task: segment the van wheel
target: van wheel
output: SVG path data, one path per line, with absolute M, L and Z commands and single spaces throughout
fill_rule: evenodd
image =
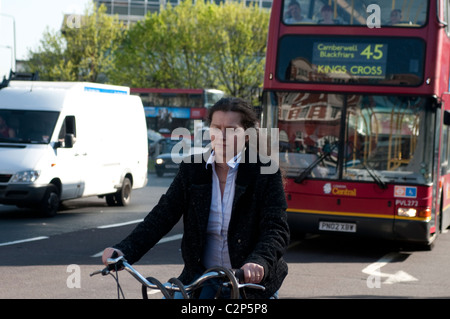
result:
M 125 177 L 121 188 L 117 193 L 116 195 L 117 205 L 120 206 L 126 206 L 130 203 L 131 199 L 132 184 L 129 178 Z
M 40 204 L 39 210 L 42 215 L 46 217 L 52 217 L 56 215 L 58 211 L 60 203 L 60 198 L 58 190 L 56 186 L 52 185 L 51 185 L 49 186 L 48 186 L 44 196 Z
M 126 206 L 130 203 L 131 199 L 132 184 L 129 178 L 124 178 L 124 180 L 121 189 L 115 193 L 111 194 L 108 194 L 105 196 L 106 200 L 108 206 Z

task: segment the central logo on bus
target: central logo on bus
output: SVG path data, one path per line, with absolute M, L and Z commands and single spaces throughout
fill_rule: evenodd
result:
M 357 192 L 356 188 L 350 189 L 348 189 L 346 185 L 333 185 L 330 183 L 326 183 L 323 187 L 324 194 L 330 194 L 344 196 L 357 196 Z

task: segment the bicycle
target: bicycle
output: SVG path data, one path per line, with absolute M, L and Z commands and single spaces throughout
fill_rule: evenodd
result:
M 134 277 L 138 281 L 142 284 L 142 295 L 143 299 L 148 299 L 147 289 L 156 289 L 160 290 L 166 299 L 174 299 L 175 292 L 180 292 L 184 299 L 194 299 L 194 292 L 198 289 L 204 286 L 207 281 L 214 279 L 219 279 L 223 280 L 222 287 L 230 288 L 230 299 L 246 299 L 245 292 L 241 289 L 246 288 L 265 290 L 264 286 L 252 283 L 243 283 L 243 273 L 242 269 L 234 270 L 222 267 L 216 267 L 208 269 L 198 278 L 190 284 L 185 285 L 178 279 L 174 277 L 170 279 L 164 284 L 155 278 L 151 277 L 145 277 L 129 264 L 123 256 L 107 259 L 108 266 L 102 270 L 98 270 L 90 274 L 91 277 L 98 274 L 107 275 L 112 275 L 116 282 L 117 286 L 118 300 L 121 295 L 123 300 L 125 297 L 119 282 L 118 273 L 120 270 L 124 269 Z M 218 290 L 216 297 L 220 294 Z M 113 275 L 113 271 L 117 275 Z

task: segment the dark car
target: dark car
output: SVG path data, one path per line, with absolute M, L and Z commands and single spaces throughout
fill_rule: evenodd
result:
M 180 140 L 173 140 L 169 138 L 165 138 L 159 141 L 160 146 L 161 154 L 155 158 L 155 171 L 158 177 L 162 177 L 165 173 L 177 173 L 179 169 L 179 164 L 183 158 L 191 154 L 196 153 L 203 153 L 209 147 L 191 147 L 191 141 L 188 142 L 184 150 L 179 144 L 175 150 L 174 146 L 183 141 Z M 185 153 L 183 155 L 183 149 Z
M 166 173 L 175 173 L 178 171 L 180 162 L 185 155 L 183 155 L 183 149 L 179 148 L 177 153 L 177 149 L 173 150 L 174 146 L 183 141 L 178 140 L 173 140 L 170 138 L 164 138 L 159 141 L 159 148 L 161 153 L 155 158 L 155 170 L 158 177 L 162 177 Z M 190 149 L 190 144 L 186 146 Z

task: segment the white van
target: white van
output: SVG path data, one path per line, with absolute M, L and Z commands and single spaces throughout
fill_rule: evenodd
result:
M 105 197 L 108 205 L 124 206 L 130 203 L 132 189 L 144 187 L 147 181 L 148 148 L 146 123 L 143 105 L 139 97 L 130 95 L 129 88 L 125 87 L 90 83 L 55 82 L 11 81 L 9 86 L 0 90 L 0 204 L 34 208 L 49 217 L 57 213 L 60 202 L 65 200 L 90 196 Z

